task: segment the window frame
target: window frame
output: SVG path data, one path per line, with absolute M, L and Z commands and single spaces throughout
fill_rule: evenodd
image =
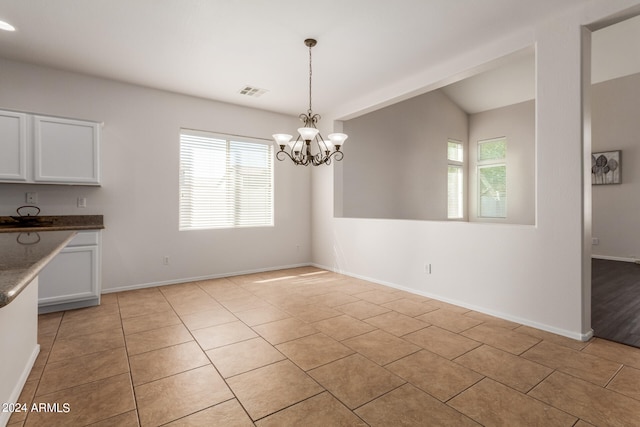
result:
M 232 229 L 262 227 L 274 227 L 275 203 L 273 145 L 270 140 L 212 132 L 181 128 L 179 135 L 179 184 L 178 225 L 179 231 Z M 212 188 L 211 180 L 214 175 L 188 177 L 187 169 L 197 167 L 186 157 L 193 156 L 198 149 L 211 156 L 209 166 L 223 168 L 216 185 L 217 189 Z M 257 218 L 242 211 L 248 201 L 255 202 L 251 195 L 245 193 L 256 190 L 244 184 L 250 181 L 256 183 L 259 191 L 261 184 L 265 189 L 263 212 L 258 212 Z M 192 195 L 199 188 L 203 195 L 199 204 L 205 204 L 204 213 L 193 212 L 193 206 L 186 206 L 182 204 L 197 204 L 199 200 Z M 251 162 L 257 158 L 258 164 L 264 160 L 264 167 L 252 167 L 240 162 Z M 187 211 L 192 218 L 183 218 Z M 207 142 L 212 144 L 208 149 Z M 193 183 L 187 184 L 187 179 Z M 206 206 L 208 200 L 210 206 Z

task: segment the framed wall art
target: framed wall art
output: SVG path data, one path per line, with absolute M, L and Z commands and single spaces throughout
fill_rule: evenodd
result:
M 617 150 L 615 151 L 611 151 L 592 153 L 592 166 L 591 170 L 592 182 L 593 185 L 613 184 L 621 184 L 621 150 Z

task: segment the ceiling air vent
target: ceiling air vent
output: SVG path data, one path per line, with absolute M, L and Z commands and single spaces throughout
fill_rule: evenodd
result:
M 247 86 L 245 86 L 239 90 L 239 94 L 254 97 L 256 98 L 259 97 L 267 92 L 267 90 L 254 87 L 246 85 Z

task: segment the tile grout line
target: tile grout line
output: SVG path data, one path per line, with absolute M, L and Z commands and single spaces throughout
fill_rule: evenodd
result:
M 553 370 L 540 381 L 532 387 L 524 394 L 529 397 L 539 402 L 544 405 L 555 409 L 572 417 L 578 418 L 573 425 L 574 427 L 581 419 L 581 417 L 575 414 L 573 414 L 561 408 L 559 408 L 538 398 L 534 396 L 530 395 L 531 392 L 550 377 L 552 375 L 557 372 L 563 373 L 555 368 L 549 368 Z M 546 365 L 541 365 L 544 366 Z
M 226 379 L 215 365 L 200 343 L 196 339 L 192 332 L 183 321 L 182 317 L 175 312 L 175 308 L 171 302 L 167 300 L 175 315 L 180 319 L 181 323 L 193 338 L 193 340 L 207 359 L 209 363 L 223 382 L 232 395 L 234 397 L 223 402 L 219 402 L 213 405 L 190 414 L 188 414 L 180 418 L 185 418 L 194 414 L 195 413 L 200 412 L 228 401 L 232 400 L 236 400 L 249 419 L 253 420 L 247 410 L 229 384 Z M 218 300 L 206 293 L 208 295 L 218 303 L 221 304 Z M 205 292 L 200 286 L 196 284 L 197 287 Z M 233 316 L 237 318 L 233 312 L 230 312 Z M 168 421 L 173 423 L 174 420 Z M 239 318 L 238 321 L 242 321 Z M 174 375 L 181 374 L 179 373 Z
M 616 377 L 622 370 L 625 366 L 624 364 L 620 364 L 619 368 L 616 371 L 607 381 L 605 385 L 602 387 L 607 389 L 608 386 Z M 611 390 L 610 388 L 609 390 Z M 615 391 L 614 389 L 613 391 Z
M 314 378 L 308 372 L 318 368 L 319 368 L 335 361 L 344 359 L 351 356 L 355 354 L 359 354 L 359 353 L 347 346 L 349 348 L 355 352 L 348 355 L 315 367 L 306 371 L 294 361 L 292 360 L 286 355 L 279 351 L 276 345 L 269 343 L 274 349 L 280 353 L 291 363 L 303 372 L 305 375 L 307 377 L 316 383 L 322 390 L 318 393 L 314 395 L 300 401 L 294 403 L 278 410 L 272 413 L 270 413 L 258 419 L 253 419 L 250 415 L 249 417 L 254 423 L 258 421 L 266 418 L 284 410 L 294 406 L 300 403 L 310 399 L 323 393 L 326 392 L 333 396 L 337 401 L 348 409 L 349 411 L 360 419 L 362 419 L 355 413 L 355 409 L 352 409 L 347 406 L 339 399 L 335 396 L 327 389 Z M 310 323 L 303 320 L 289 312 L 284 309 L 291 317 L 303 322 L 306 324 L 311 325 L 318 322 L 312 322 Z M 317 320 L 320 321 L 326 320 L 344 315 L 348 315 L 350 317 L 347 313 L 343 313 L 338 315 L 323 319 Z M 265 339 L 257 332 L 259 331 L 254 330 L 252 326 L 248 325 L 245 322 L 245 325 L 251 329 L 255 333 L 263 339 Z M 255 368 L 251 370 L 247 371 L 248 372 L 263 368 L 263 366 L 261 367 Z M 294 341 L 301 338 L 296 338 L 285 342 Z M 245 411 L 246 413 L 246 410 L 240 401 L 240 399 L 237 399 L 240 403 Z M 279 362 L 274 362 L 264 366 L 268 366 Z M 259 297 L 252 292 L 251 292 L 253 296 L 257 297 L 263 299 Z M 318 331 L 318 333 L 322 333 L 323 335 L 328 336 L 321 331 Z M 243 375 L 245 372 L 243 372 L 236 375 Z M 335 340 L 336 342 L 341 343 L 339 340 Z M 279 307 L 275 307 L 276 309 L 280 309 Z M 332 306 L 328 308 L 333 309 Z M 370 361 L 374 364 L 376 362 Z M 244 322 L 240 318 L 240 321 Z M 259 325 L 253 325 L 256 326 L 261 326 Z M 323 295 L 322 293 L 318 295 Z M 362 319 L 357 319 L 362 321 Z M 235 395 L 232 390 L 233 395 Z M 335 339 L 330 337 L 328 338 Z M 280 343 L 279 345 L 284 343 Z M 227 386 L 231 389 L 228 385 Z M 225 381 L 226 384 L 226 378 Z
M 122 331 L 123 339 L 125 346 L 125 356 L 127 360 L 129 383 L 133 397 L 134 408 L 139 427 L 143 425 L 140 418 L 140 412 L 138 409 L 138 401 L 135 388 L 133 384 L 132 372 L 131 367 L 126 338 L 124 331 L 124 327 L 119 298 L 117 294 L 116 299 L 116 303 L 118 306 L 118 314 L 120 318 L 121 327 Z

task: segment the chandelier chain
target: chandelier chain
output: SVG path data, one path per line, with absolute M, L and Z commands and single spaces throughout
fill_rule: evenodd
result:
M 309 46 L 309 107 L 308 112 L 310 116 L 312 112 L 312 51 L 311 53 L 312 46 Z

